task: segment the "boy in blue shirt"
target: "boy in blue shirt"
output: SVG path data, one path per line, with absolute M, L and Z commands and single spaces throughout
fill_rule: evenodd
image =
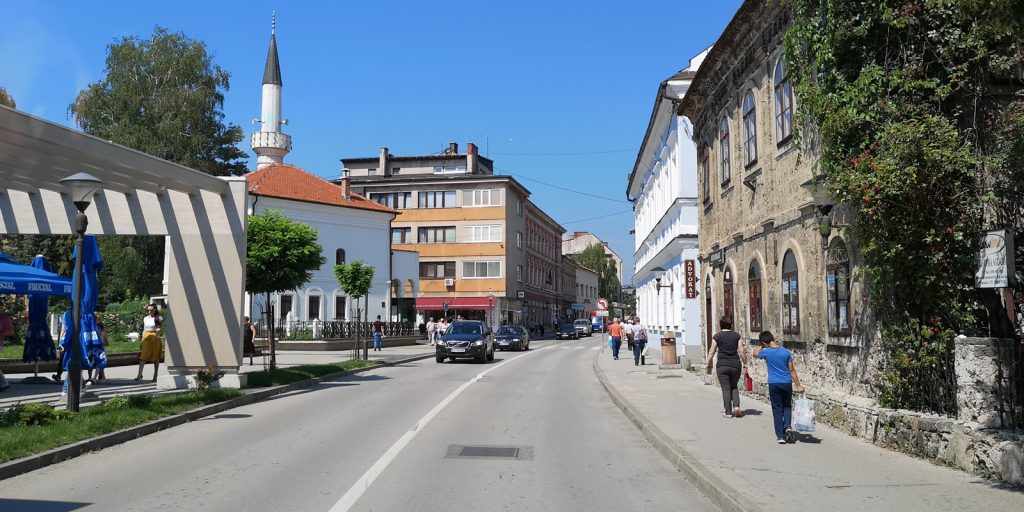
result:
M 753 354 L 755 358 L 763 359 L 767 362 L 769 395 L 772 407 L 775 432 L 778 444 L 794 443 L 797 437 L 791 427 L 792 403 L 793 390 L 803 393 L 805 388 L 800 384 L 798 376 L 794 366 L 791 352 L 779 345 L 770 331 L 765 331 L 760 334 L 759 339 L 761 346 L 754 349 Z

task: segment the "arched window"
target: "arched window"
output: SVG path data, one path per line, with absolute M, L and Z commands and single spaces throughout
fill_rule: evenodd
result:
M 837 238 L 830 244 L 826 254 L 826 272 L 828 296 L 828 306 L 827 310 L 830 336 L 850 336 L 850 276 L 849 259 L 846 247 L 842 240 Z
M 757 260 L 753 260 L 750 265 L 748 272 L 749 313 L 750 329 L 752 333 L 757 333 L 763 330 L 762 321 L 761 274 Z
M 799 333 L 799 304 L 798 281 L 798 269 L 795 257 L 791 251 L 787 251 L 784 256 L 782 270 L 782 295 L 783 333 L 788 334 L 792 334 Z
M 346 255 L 345 250 L 340 248 L 336 250 L 336 265 L 340 265 L 345 263 Z
M 749 166 L 756 163 L 758 157 L 757 150 L 756 115 L 754 100 L 751 90 L 744 95 L 742 103 L 744 134 L 744 140 L 743 149 L 745 166 Z
M 729 133 L 728 118 L 723 118 L 719 126 L 720 172 L 720 177 L 722 185 L 727 184 L 731 178 L 730 158 L 729 139 Z
M 727 266 L 724 271 L 723 286 L 723 315 L 733 319 L 734 307 L 733 278 L 731 271 Z
M 792 135 L 793 97 L 792 90 L 792 86 L 787 73 L 786 64 L 784 58 L 780 58 L 776 65 L 774 72 L 774 83 L 776 140 L 778 145 L 785 143 Z

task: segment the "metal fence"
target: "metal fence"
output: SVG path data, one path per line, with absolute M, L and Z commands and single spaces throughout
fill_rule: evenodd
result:
M 275 339 L 288 341 L 311 340 L 332 340 L 351 339 L 355 338 L 357 332 L 363 337 L 370 337 L 372 333 L 373 322 L 327 321 L 294 321 L 277 323 L 275 331 Z M 409 336 L 418 334 L 412 322 L 383 322 L 383 329 L 385 336 Z M 260 320 L 257 324 L 257 337 L 266 338 L 268 333 L 265 320 Z
M 896 379 L 890 380 L 891 392 L 896 403 L 892 405 L 898 408 L 930 413 L 956 418 L 958 413 L 957 398 L 957 384 L 955 366 L 955 354 L 951 342 L 946 346 L 938 347 L 926 354 L 920 354 L 921 363 L 908 368 L 903 368 Z

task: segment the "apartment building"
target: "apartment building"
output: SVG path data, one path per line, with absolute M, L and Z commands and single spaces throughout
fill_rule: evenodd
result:
M 434 155 L 396 156 L 383 147 L 376 158 L 342 158 L 353 190 L 400 213 L 391 225 L 392 249 L 416 251 L 420 256 L 419 288 L 415 303 L 419 321 L 439 317 L 447 311 L 447 316 L 484 320 L 494 325 L 526 323 L 527 319 L 546 321 L 560 310 L 561 298 L 551 293 L 545 272 L 560 276 L 559 252 L 560 226 L 529 201 L 530 192 L 512 177 L 493 175 L 493 161 L 480 155 L 476 145 L 469 142 L 463 154 L 456 143 L 451 143 L 443 152 Z

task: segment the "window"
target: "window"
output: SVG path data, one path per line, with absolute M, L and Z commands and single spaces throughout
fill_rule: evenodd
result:
M 835 336 L 850 336 L 849 313 L 850 281 L 849 260 L 845 245 L 840 239 L 835 239 L 826 253 L 828 263 L 826 267 L 828 298 L 828 308 L 829 334 Z
M 411 235 L 411 227 L 397 227 L 391 229 L 391 244 L 404 244 L 413 243 Z
M 503 240 L 502 235 L 502 225 L 470 225 L 468 226 L 462 226 L 462 236 L 460 240 L 463 242 L 500 242 Z
M 727 266 L 724 271 L 723 286 L 723 312 L 725 317 L 733 318 L 734 312 L 734 295 L 733 278 L 731 270 Z
M 516 281 L 521 283 L 522 281 L 523 273 L 523 269 L 522 265 L 517 265 L 516 268 Z
M 798 270 L 796 261 L 792 251 L 787 251 L 783 259 L 782 276 L 782 302 L 783 324 L 783 333 L 790 334 L 794 334 L 799 333 L 799 304 L 798 281 Z
M 705 149 L 703 157 L 701 161 L 702 182 L 703 194 L 703 199 L 704 203 L 710 203 L 710 168 L 707 148 Z
M 427 191 L 418 193 L 418 208 L 452 208 L 456 207 L 456 195 L 455 191 Z
M 748 276 L 749 307 L 750 327 L 751 332 L 758 333 L 763 330 L 762 325 L 762 310 L 761 287 L 761 274 L 758 263 L 755 259 L 749 267 Z
M 453 243 L 456 241 L 455 234 L 455 226 L 449 226 L 447 227 L 420 227 L 418 233 L 418 243 Z
M 334 319 L 339 320 L 344 320 L 346 315 L 345 316 L 346 308 L 346 296 L 339 296 L 335 295 L 335 302 Z
M 465 261 L 463 269 L 463 278 L 501 278 L 501 262 L 497 261 Z
M 346 261 L 346 253 L 344 249 L 338 248 L 340 249 L 336 249 L 336 265 L 340 265 L 345 263 Z
M 728 184 L 731 178 L 730 158 L 728 118 L 723 118 L 719 127 L 719 134 L 720 178 L 722 186 Z
M 516 211 L 517 215 L 522 216 L 523 208 L 523 203 L 522 199 L 517 198 L 516 205 Z
M 442 261 L 440 262 L 420 262 L 420 279 L 432 279 L 455 278 L 455 261 Z
M 466 206 L 499 206 L 502 204 L 501 197 L 501 189 L 485 189 L 483 190 L 468 190 L 463 193 L 468 197 L 468 201 L 464 201 Z
M 401 168 L 399 167 L 393 167 L 391 171 L 392 175 L 400 175 L 401 172 Z
M 384 206 L 397 209 L 404 209 L 411 206 L 411 192 L 391 192 L 387 193 L 370 193 L 370 200 L 378 203 Z
M 438 166 L 434 167 L 434 174 L 453 174 L 466 173 L 467 169 L 465 166 Z
M 742 102 L 744 135 L 743 153 L 745 166 L 750 166 L 756 163 L 758 157 L 757 152 L 756 114 L 753 95 L 749 90 L 744 97 Z
M 776 65 L 774 72 L 775 120 L 776 141 L 779 146 L 785 143 L 792 136 L 793 96 L 792 87 L 787 74 L 785 60 L 781 57 Z
M 321 315 L 320 313 L 321 299 L 320 295 L 309 295 L 308 298 L 307 316 L 309 321 L 315 320 L 319 320 Z
M 377 169 L 375 168 L 369 168 L 367 171 L 368 175 L 376 175 L 377 173 Z
M 523 233 L 521 232 L 517 232 L 516 235 L 516 244 L 517 248 L 522 249 L 523 247 Z

